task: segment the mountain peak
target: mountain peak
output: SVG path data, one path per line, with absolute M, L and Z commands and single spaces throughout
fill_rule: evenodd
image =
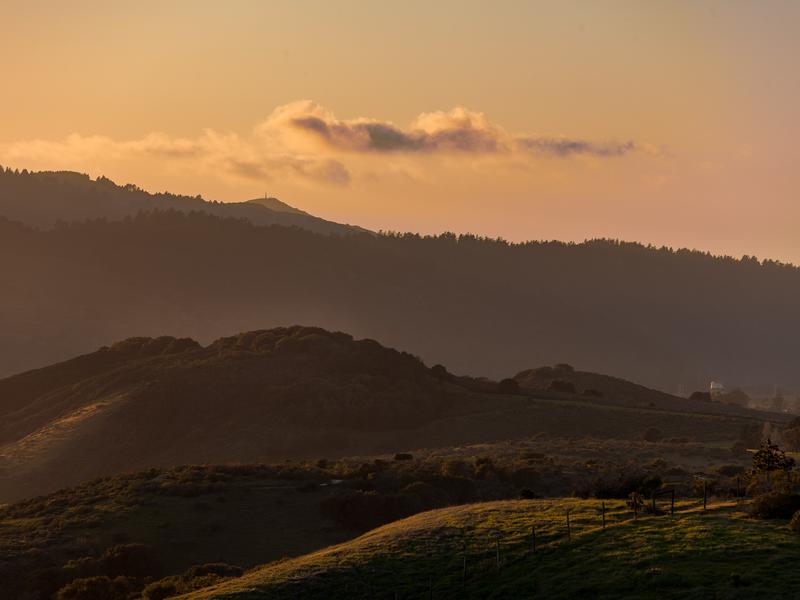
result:
M 251 200 L 244 202 L 247 204 L 254 204 L 259 205 L 274 211 L 279 212 L 302 215 L 310 215 L 306 212 L 291 206 L 280 200 L 274 197 L 265 197 Z

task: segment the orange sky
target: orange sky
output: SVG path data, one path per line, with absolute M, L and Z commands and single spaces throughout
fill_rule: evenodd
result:
M 797 26 L 800 4 L 793 2 L 302 2 L 12 2 L 4 2 L 0 31 L 0 53 L 5 57 L 0 102 L 0 165 L 33 169 L 74 169 L 155 190 L 167 189 L 222 200 L 240 200 L 268 193 L 321 216 L 378 229 L 473 232 L 517 240 L 535 238 L 582 239 L 601 236 L 800 261 L 798 185 L 797 108 L 800 98 Z

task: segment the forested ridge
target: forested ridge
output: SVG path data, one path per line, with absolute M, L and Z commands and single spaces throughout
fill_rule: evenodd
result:
M 800 294 L 800 271 L 792 266 L 746 257 L 740 259 L 602 239 L 583 243 L 539 242 L 516 244 L 468 235 L 358 234 L 336 237 L 281 226 L 258 226 L 244 220 L 222 219 L 200 212 L 148 211 L 116 221 L 94 220 L 39 230 L 5 219 L 0 222 L 0 258 L 4 287 L 0 302 L 0 373 L 6 375 L 61 360 L 129 336 L 191 336 L 203 344 L 228 333 L 300 323 L 342 330 L 418 354 L 429 364 L 441 362 L 457 373 L 506 377 L 531 366 L 565 361 L 589 371 L 610 373 L 674 392 L 681 383 L 686 391 L 704 387 L 712 377 L 740 385 L 766 383 L 790 387 L 799 384 L 795 361 L 800 322 L 795 303 Z

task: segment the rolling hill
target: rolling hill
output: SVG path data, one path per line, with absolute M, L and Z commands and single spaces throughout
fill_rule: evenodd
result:
M 413 450 L 413 454 L 366 456 L 273 464 L 188 465 L 166 469 L 153 468 L 96 479 L 42 496 L 0 506 L 0 586 L 4 598 L 49 597 L 63 587 L 107 586 L 92 593 L 58 598 L 124 600 L 149 587 L 146 599 L 165 598 L 212 584 L 217 576 L 236 574 L 266 563 L 288 566 L 293 577 L 308 558 L 275 563 L 313 552 L 336 557 L 361 545 L 363 540 L 328 552 L 325 548 L 354 538 L 375 527 L 430 509 L 486 501 L 446 514 L 472 512 L 473 530 L 471 570 L 484 560 L 483 533 L 492 525 L 513 531 L 536 510 L 547 509 L 552 517 L 561 519 L 565 505 L 579 508 L 573 516 L 576 534 L 599 519 L 596 511 L 587 519 L 582 513 L 598 505 L 580 500 L 496 504 L 525 495 L 618 498 L 638 490 L 646 493 L 666 480 L 679 495 L 679 506 L 697 506 L 695 476 L 703 476 L 717 493 L 728 496 L 738 488 L 736 479 L 751 461 L 750 455 L 678 440 L 661 442 L 560 438 L 540 434 L 529 438 L 490 444 Z M 371 539 L 384 539 L 390 530 L 395 537 L 383 550 L 419 564 L 403 545 L 402 526 L 381 529 Z M 609 523 L 629 517 L 619 501 L 607 500 Z M 553 522 L 539 530 L 540 543 L 554 538 Z M 318 587 L 315 573 L 303 583 L 310 592 Z M 505 538 L 502 557 L 515 544 Z M 448 535 L 436 527 L 425 535 Z M 358 592 L 345 573 L 344 585 Z M 272 589 L 284 590 L 286 581 Z
M 800 557 L 800 548 L 795 535 L 782 523 L 749 520 L 734 502 L 712 504 L 706 514 L 694 499 L 677 503 L 675 516 L 641 516 L 636 520 L 622 501 L 606 501 L 606 527 L 601 526 L 600 501 L 562 500 L 552 501 L 513 501 L 460 506 L 424 513 L 377 529 L 357 539 L 291 560 L 271 564 L 221 584 L 189 594 L 187 598 L 251 600 L 294 597 L 311 598 L 429 597 L 442 598 L 512 598 L 535 597 L 560 598 L 748 598 L 785 598 L 787 590 L 800 586 L 800 576 L 793 566 Z M 536 528 L 537 548 L 533 551 L 532 527 Z M 570 538 L 566 526 L 566 513 L 570 510 Z
M 311 327 L 298 326 L 238 334 L 203 346 L 188 338 L 132 338 L 59 364 L 0 380 L 0 500 L 17 499 L 96 477 L 133 469 L 184 464 L 265 461 L 398 452 L 407 448 L 436 447 L 521 438 L 536 434 L 638 440 L 648 428 L 658 427 L 659 436 L 731 446 L 746 428 L 757 430 L 787 421 L 788 415 L 759 412 L 720 403 L 698 403 L 641 388 L 634 396 L 593 396 L 580 389 L 572 393 L 522 390 L 507 394 L 499 383 L 452 375 L 442 367 L 428 368 L 415 356 L 384 347 L 372 340 L 355 340 L 349 335 Z

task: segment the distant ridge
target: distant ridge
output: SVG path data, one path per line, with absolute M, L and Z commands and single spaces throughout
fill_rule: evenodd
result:
M 506 390 L 501 383 L 451 375 L 441 364 L 430 368 L 411 354 L 386 347 L 377 342 L 315 327 L 294 326 L 240 333 L 203 346 L 189 338 L 133 337 L 71 360 L 0 380 L 0 502 L 46 492 L 93 477 L 140 468 L 196 463 L 250 462 L 396 452 L 396 448 L 415 448 L 513 439 L 537 433 L 634 438 L 656 423 L 665 436 L 682 436 L 712 441 L 732 440 L 745 425 L 787 421 L 790 417 L 716 403 L 693 402 L 619 380 L 589 373 L 574 374 L 606 392 L 600 398 L 580 388 L 571 393 L 532 389 L 545 379 L 518 376 L 521 389 Z M 548 368 L 528 372 L 546 373 Z
M 49 228 L 60 222 L 76 222 L 95 219 L 119 220 L 142 211 L 157 210 L 198 211 L 216 216 L 245 219 L 256 225 L 272 225 L 293 226 L 324 234 L 337 234 L 368 233 L 367 229 L 325 220 L 293 207 L 275 198 L 263 198 L 247 201 L 226 203 L 206 200 L 199 196 L 190 196 L 167 193 L 150 193 L 133 184 L 119 185 L 103 176 L 93 180 L 86 174 L 68 171 L 19 172 L 0 168 L 0 216 L 40 228 Z
M 258 198 L 244 202 L 244 204 L 253 204 L 262 206 L 274 211 L 300 215 L 312 216 L 306 212 L 291 206 L 273 197 L 266 197 L 264 198 Z

